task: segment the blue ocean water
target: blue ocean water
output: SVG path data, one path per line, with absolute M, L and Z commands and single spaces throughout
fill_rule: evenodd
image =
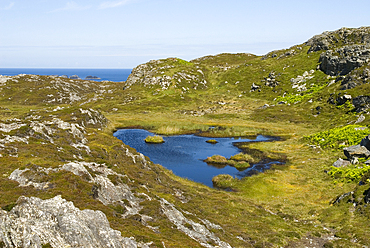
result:
M 116 82 L 126 81 L 128 77 L 132 70 L 130 69 L 69 69 L 49 68 L 45 69 L 41 68 L 0 68 L 0 75 L 9 76 L 13 76 L 21 74 L 45 75 L 57 75 L 59 76 L 66 75 L 69 77 L 75 75 L 79 76 L 81 79 L 85 79 L 88 76 L 95 76 L 101 78 L 95 81 L 102 81 L 106 80 Z

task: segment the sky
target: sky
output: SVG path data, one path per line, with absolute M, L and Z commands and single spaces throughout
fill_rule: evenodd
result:
M 370 26 L 370 5 L 367 0 L 313 0 L 309 1 L 289 0 L 162 0 L 0 0 L 0 68 L 132 68 L 153 59 L 176 57 L 189 60 L 204 56 L 225 53 L 250 53 L 262 55 L 274 50 L 283 49 L 305 42 L 313 36 L 323 32 L 336 30 L 342 27 L 354 27 Z

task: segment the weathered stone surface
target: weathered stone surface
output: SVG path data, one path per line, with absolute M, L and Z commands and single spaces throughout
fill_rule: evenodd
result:
M 334 161 L 333 166 L 336 167 L 345 167 L 351 164 L 351 162 L 347 160 L 344 160 L 340 158 L 335 162 Z
M 370 96 L 365 96 L 361 95 L 354 98 L 352 102 L 355 108 L 355 111 L 359 113 L 362 112 L 367 112 L 367 111 L 370 107 Z
M 370 157 L 370 152 L 366 147 L 359 145 L 355 145 L 353 146 L 347 147 L 343 149 L 345 155 L 348 159 L 352 159 L 354 157 Z
M 111 228 L 105 215 L 100 211 L 95 211 L 87 209 L 83 210 L 76 208 L 72 202 L 69 202 L 59 196 L 46 200 L 42 200 L 35 197 L 30 198 L 21 196 L 18 200 L 16 205 L 9 213 L 0 209 L 0 240 L 8 247 L 41 247 L 45 244 L 49 244 L 53 247 L 137 247 L 148 247 L 148 244 L 139 244 L 132 238 L 128 238 L 122 237 L 120 232 Z
M 342 105 L 346 103 L 347 101 L 351 101 L 352 100 L 352 96 L 350 95 L 344 94 L 346 95 L 341 96 L 337 98 L 337 105 Z
M 220 240 L 215 234 L 211 232 L 203 225 L 188 219 L 178 210 L 174 207 L 175 206 L 164 199 L 161 199 L 161 204 L 163 212 L 167 217 L 179 230 L 183 232 L 190 237 L 198 242 L 203 246 L 209 248 L 217 247 L 226 248 L 232 248 L 229 244 Z M 216 243 L 215 247 L 209 243 Z M 205 225 L 211 225 L 210 223 L 206 222 Z M 192 226 L 190 228 L 186 226 Z M 219 226 L 216 227 L 219 229 Z
M 342 28 L 338 30 L 330 32 L 325 32 L 319 35 L 313 37 L 304 44 L 310 46 L 308 53 L 314 52 L 316 51 L 327 50 L 336 45 L 340 40 L 344 44 L 366 44 L 370 43 L 370 27 L 362 27 L 358 28 Z
M 346 74 L 370 61 L 370 50 L 368 46 L 358 45 L 350 45 L 352 46 L 347 46 L 334 50 L 336 51 L 329 50 L 325 53 L 321 54 L 319 62 L 321 62 L 320 69 L 325 73 L 332 76 L 342 75 L 346 75 Z

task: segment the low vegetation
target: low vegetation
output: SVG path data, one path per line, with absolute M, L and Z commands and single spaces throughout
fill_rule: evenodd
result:
M 334 161 L 343 157 L 343 148 L 358 144 L 369 132 L 370 119 L 367 113 L 370 105 L 366 101 L 370 86 L 366 75 L 368 63 L 345 75 L 329 75 L 320 69 L 320 55 L 328 49 L 335 49 L 348 44 L 361 45 L 367 42 L 368 28 L 356 29 L 343 29 L 319 36 L 309 42 L 262 56 L 247 54 L 223 54 L 186 61 L 175 58 L 152 61 L 135 69 L 126 83 L 92 82 L 44 76 L 16 76 L 0 82 L 0 165 L 0 204 L 4 212 L 12 210 L 20 196 L 32 196 L 47 199 L 59 195 L 81 209 L 100 210 L 106 215 L 112 228 L 121 232 L 123 237 L 134 237 L 137 242 L 151 243 L 151 247 L 203 247 L 200 243 L 186 234 L 184 230 L 195 230 L 193 222 L 200 223 L 221 240 L 234 247 L 364 247 L 370 243 L 368 219 L 370 214 L 366 207 L 370 185 L 370 173 L 364 159 L 355 164 L 339 168 L 332 166 Z M 248 137 L 252 141 L 247 144 L 236 144 L 242 152 L 228 158 L 217 155 L 207 158 L 207 162 L 226 166 L 230 165 L 242 170 L 261 161 L 269 162 L 281 161 L 285 164 L 272 164 L 269 170 L 239 179 L 226 175 L 218 175 L 211 180 L 216 188 L 210 188 L 175 175 L 134 150 L 112 136 L 112 132 L 120 127 L 143 128 L 164 135 L 193 133 L 215 139 L 219 137 Z M 95 163 L 114 172 L 106 177 L 115 185 L 125 184 L 140 201 L 137 213 L 122 217 L 132 206 L 128 200 L 104 205 L 97 196 L 100 187 L 88 175 L 56 170 L 45 173 L 42 168 L 56 169 L 71 161 Z M 30 169 L 24 174 L 36 183 L 47 182 L 45 188 L 37 189 L 33 185 L 23 186 L 8 177 L 17 169 Z M 180 211 L 175 215 L 186 218 L 182 226 L 176 226 L 164 213 L 173 207 Z M 267 137 L 280 137 L 266 142 L 258 141 L 261 134 Z M 89 168 L 88 173 L 97 177 L 103 175 Z M 344 95 L 351 96 L 346 104 L 341 103 Z M 217 246 L 214 240 L 208 239 L 209 245 Z M 165 141 L 157 135 L 155 143 Z M 356 97 L 362 97 L 360 103 L 355 102 Z M 325 48 L 316 44 L 328 44 Z M 359 82 L 354 86 L 348 82 Z
M 145 142 L 147 143 L 151 143 L 156 144 L 163 143 L 165 142 L 162 136 L 156 135 L 152 136 L 148 136 L 145 138 Z

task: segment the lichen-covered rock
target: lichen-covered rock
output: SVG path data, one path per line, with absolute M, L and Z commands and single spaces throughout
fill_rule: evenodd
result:
M 139 247 L 147 247 L 147 244 L 139 244 L 132 238 L 122 237 L 120 232 L 111 228 L 105 215 L 100 211 L 95 211 L 87 209 L 83 210 L 76 208 L 72 202 L 69 202 L 59 196 L 46 200 L 42 200 L 35 197 L 26 197 L 20 196 L 16 206 L 9 212 L 0 209 L 0 240 L 4 243 L 6 247 L 42 247 L 42 245 L 49 244 L 53 247 Z

